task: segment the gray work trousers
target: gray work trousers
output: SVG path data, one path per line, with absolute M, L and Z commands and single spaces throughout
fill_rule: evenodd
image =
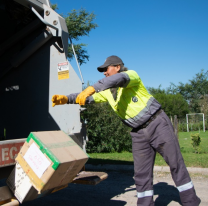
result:
M 182 157 L 177 137 L 175 136 L 172 124 L 167 116 L 163 110 L 146 128 L 140 129 L 133 129 L 130 133 L 132 137 L 132 149 L 134 161 L 134 176 L 137 193 L 138 200 L 137 201 L 137 206 L 154 206 L 153 195 L 153 169 L 155 158 L 156 151 L 161 154 L 164 159 L 170 168 L 171 174 L 176 186 L 179 191 L 181 202 L 183 206 L 199 206 L 200 200 L 196 195 L 196 193 L 188 172 L 184 163 L 183 157 Z

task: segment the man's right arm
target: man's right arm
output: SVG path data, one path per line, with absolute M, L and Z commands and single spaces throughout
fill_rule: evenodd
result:
M 85 104 L 89 104 L 96 103 L 106 102 L 108 100 L 104 97 L 106 96 L 102 93 L 104 92 L 99 92 L 101 93 L 96 93 L 91 96 L 87 97 L 86 100 Z M 69 99 L 68 100 L 67 104 L 77 104 L 76 101 L 76 99 L 79 94 L 80 93 L 72 93 L 74 94 L 67 95 L 65 96 Z
M 80 93 L 73 93 L 69 95 L 66 95 L 68 99 L 67 105 L 68 104 L 76 104 L 76 99 L 79 94 Z

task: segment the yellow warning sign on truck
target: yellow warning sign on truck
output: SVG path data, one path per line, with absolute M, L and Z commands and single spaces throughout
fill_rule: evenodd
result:
M 58 80 L 66 79 L 69 78 L 69 64 L 67 60 L 66 62 L 58 63 L 58 68 L 57 66 L 58 72 Z

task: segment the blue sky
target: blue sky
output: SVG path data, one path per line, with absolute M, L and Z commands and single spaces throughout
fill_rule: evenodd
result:
M 82 74 L 86 84 L 88 80 L 92 84 L 105 76 L 97 71 L 97 67 L 103 64 L 106 58 L 111 55 L 118 55 L 129 69 L 137 71 L 145 86 L 157 88 L 160 84 L 163 88 L 167 88 L 171 82 L 177 84 L 180 82 L 186 83 L 196 75 L 201 69 L 208 70 L 208 0 L 114 0 L 78 0 L 74 1 L 64 0 L 51 0 L 51 3 L 57 3 L 59 10 L 56 11 L 65 15 L 73 9 L 78 9 L 83 8 L 90 12 L 94 12 L 96 16 L 95 22 L 99 27 L 91 31 L 88 37 L 82 37 L 80 42 L 88 44 L 86 48 L 90 56 L 89 61 L 81 66 Z M 74 59 L 71 63 L 76 72 L 79 73 Z

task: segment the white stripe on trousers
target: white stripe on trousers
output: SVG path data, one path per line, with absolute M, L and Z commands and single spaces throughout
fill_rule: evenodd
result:
M 182 192 L 192 188 L 193 186 L 193 184 L 191 180 L 190 182 L 185 184 L 178 187 L 176 188 L 180 191 L 178 192 Z
M 149 196 L 153 196 L 153 190 L 148 190 L 150 191 L 141 192 L 137 192 L 137 197 L 140 198 L 141 198 Z

